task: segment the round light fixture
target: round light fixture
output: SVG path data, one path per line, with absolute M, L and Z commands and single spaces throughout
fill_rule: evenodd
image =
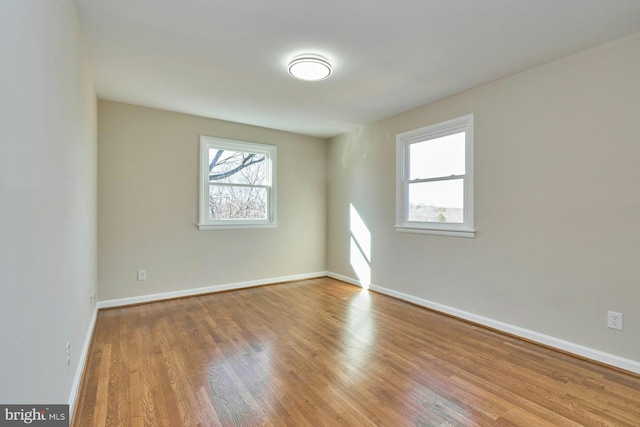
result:
M 308 81 L 317 81 L 326 79 L 331 75 L 332 71 L 331 65 L 327 59 L 322 56 L 315 54 L 303 54 L 295 57 L 288 63 L 288 71 L 291 76 L 298 79 Z

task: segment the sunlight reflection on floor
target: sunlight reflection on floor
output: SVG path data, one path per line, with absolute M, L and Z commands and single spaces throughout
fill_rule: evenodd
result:
M 370 310 L 371 300 L 369 291 L 363 289 L 350 301 L 347 313 L 343 339 L 345 343 L 345 348 L 344 355 L 349 364 L 360 369 L 364 368 L 373 350 L 376 339 L 376 326 Z

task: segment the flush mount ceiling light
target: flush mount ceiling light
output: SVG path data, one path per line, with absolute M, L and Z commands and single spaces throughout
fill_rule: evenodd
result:
M 293 58 L 288 65 L 288 71 L 291 76 L 298 79 L 308 81 L 317 81 L 326 79 L 331 75 L 332 71 L 331 65 L 327 59 L 322 56 L 315 54 L 302 54 Z

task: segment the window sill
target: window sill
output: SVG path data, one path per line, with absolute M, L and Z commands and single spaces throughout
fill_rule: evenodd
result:
M 439 229 L 421 228 L 402 226 L 395 226 L 396 231 L 399 232 L 419 234 L 424 234 L 442 236 L 456 237 L 465 238 L 475 238 L 475 230 L 451 230 Z
M 269 224 L 222 224 L 218 225 L 206 224 L 197 224 L 198 230 L 218 230 L 241 229 L 251 229 L 272 228 L 276 228 L 278 223 L 271 223 Z

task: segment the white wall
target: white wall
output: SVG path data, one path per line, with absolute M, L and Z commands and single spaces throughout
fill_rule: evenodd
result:
M 256 127 L 101 100 L 99 107 L 99 299 L 103 301 L 160 293 L 188 291 L 192 289 L 326 271 L 326 140 Z M 199 135 L 205 135 L 268 144 L 277 145 L 277 229 L 216 230 L 201 231 L 196 228 L 198 217 Z M 137 269 L 147 269 L 147 281 L 137 281 Z
M 346 276 L 357 277 L 350 263 L 349 236 L 349 210 L 352 203 L 371 232 L 372 248 L 371 272 L 373 283 L 389 289 L 640 362 L 640 159 L 640 33 L 604 45 L 530 70 L 373 124 L 362 130 L 331 139 L 329 149 L 329 189 L 328 270 Z M 471 113 L 475 114 L 475 189 L 477 238 L 470 239 L 395 233 L 395 134 Z M 622 333 L 606 328 L 606 310 L 623 312 L 625 329 Z
M 96 287 L 97 253 L 96 210 L 96 98 L 75 5 L 72 0 L 5 0 L 0 3 L 0 151 L 0 323 L 0 403 L 67 403 L 78 362 L 93 310 L 89 300 Z M 71 367 L 67 369 L 65 343 L 71 341 Z

